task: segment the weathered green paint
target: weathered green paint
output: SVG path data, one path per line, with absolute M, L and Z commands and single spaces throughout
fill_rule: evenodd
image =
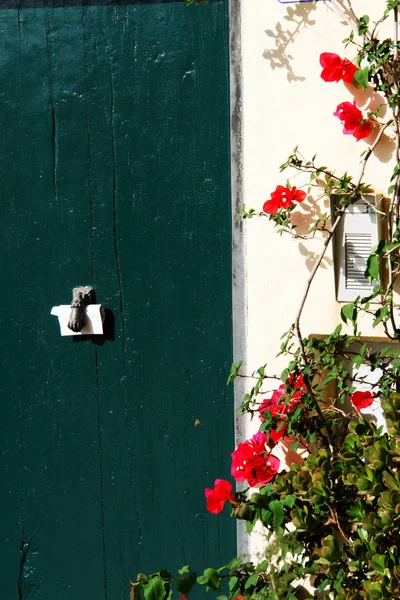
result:
M 6 600 L 121 600 L 128 597 L 128 581 L 139 572 L 191 562 L 194 568 L 220 564 L 234 553 L 234 524 L 227 518 L 206 514 L 202 489 L 219 476 L 227 476 L 233 440 L 233 409 L 225 381 L 231 357 L 231 309 L 227 1 L 188 8 L 181 2 L 150 3 L 119 6 L 78 6 L 51 7 L 49 2 L 29 2 L 32 7 L 0 11 L 1 177 L 2 182 L 1 253 L 1 474 L 1 546 L 0 595 Z M 98 300 L 108 308 L 108 334 L 101 344 L 60 337 L 57 320 L 49 315 L 52 305 L 69 303 L 73 286 L 94 285 Z

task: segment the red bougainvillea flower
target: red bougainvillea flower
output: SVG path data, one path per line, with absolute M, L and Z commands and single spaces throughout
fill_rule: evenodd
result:
M 280 208 L 284 208 L 285 209 L 294 206 L 294 202 L 302 202 L 306 198 L 306 194 L 304 191 L 300 190 L 295 187 L 289 188 L 279 185 L 275 188 L 275 191 L 271 193 L 271 199 L 266 201 L 263 206 L 263 211 L 267 214 L 276 214 Z
M 280 400 L 284 394 L 284 386 L 283 384 L 272 394 L 271 398 L 264 399 L 258 409 L 260 421 L 264 422 L 265 420 L 263 414 L 268 411 L 270 412 L 273 417 L 280 417 L 276 424 L 276 428 L 270 430 L 266 432 L 268 445 L 272 439 L 275 444 L 281 440 L 286 434 L 287 430 L 287 426 L 284 422 L 284 418 L 288 410 L 288 406 Z
M 354 100 L 353 103 L 349 102 L 344 102 L 338 105 L 336 110 L 333 115 L 339 118 L 344 126 L 343 133 L 353 135 L 358 140 L 368 137 L 372 131 L 372 122 L 367 120 L 362 124 L 363 116 L 361 111 L 357 107 Z
M 349 397 L 352 403 L 357 410 L 363 409 L 369 407 L 373 402 L 374 397 L 374 393 L 368 390 L 366 391 L 356 391 L 352 394 Z
M 231 474 L 236 481 L 247 481 L 249 486 L 253 487 L 265 484 L 272 480 L 278 471 L 280 464 L 279 459 L 271 455 L 266 449 L 266 444 L 269 436 L 262 432 L 258 432 L 251 439 L 239 444 L 232 454 L 232 461 Z
M 336 82 L 343 80 L 344 82 L 352 84 L 354 80 L 354 75 L 358 68 L 347 59 L 341 59 L 339 55 L 327 52 L 320 55 L 320 64 L 323 68 L 321 75 L 322 79 L 327 82 Z
M 279 386 L 278 390 L 275 390 L 270 398 L 264 399 L 258 410 L 260 414 L 261 421 L 265 420 L 262 416 L 263 412 L 269 411 L 273 417 L 283 417 L 287 412 L 288 406 L 282 401 L 282 397 L 284 394 L 285 385 L 283 384 Z
M 300 374 L 296 376 L 294 373 L 290 373 L 287 380 L 288 384 L 291 386 L 295 389 L 300 389 L 306 392 L 307 388 L 305 383 L 303 374 Z
M 225 480 L 220 479 L 216 479 L 214 483 L 214 489 L 208 488 L 205 489 L 206 505 L 208 511 L 214 514 L 220 513 L 223 509 L 226 501 L 233 501 L 234 497 L 232 493 L 232 484 Z
M 268 433 L 269 439 L 276 443 L 282 439 L 286 434 L 287 430 L 287 426 L 284 422 L 286 415 L 291 412 L 301 399 L 306 389 L 302 375 L 295 377 L 292 373 L 288 379 L 288 383 L 293 387 L 298 390 L 293 393 L 290 398 L 289 405 L 284 401 L 287 397 L 285 390 L 285 385 L 283 384 L 272 394 L 271 398 L 264 399 L 258 409 L 259 417 L 263 423 L 265 419 L 263 414 L 268 411 L 272 417 L 278 418 L 275 429 L 271 429 Z

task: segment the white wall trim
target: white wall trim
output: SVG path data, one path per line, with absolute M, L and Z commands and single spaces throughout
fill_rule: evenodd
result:
M 243 360 L 243 370 L 246 371 L 247 361 L 247 295 L 246 258 L 246 229 L 244 220 L 236 221 L 236 215 L 244 203 L 243 164 L 243 90 L 242 40 L 241 0 L 229 0 L 230 16 L 230 101 L 231 155 L 231 187 L 232 209 L 232 286 L 233 318 L 233 361 Z M 249 543 L 244 522 L 237 521 L 237 547 L 238 555 L 249 555 Z M 245 440 L 246 434 L 245 419 L 239 414 L 235 412 L 235 444 Z M 246 391 L 246 379 L 236 379 L 234 389 L 234 404 L 235 410 L 239 406 Z

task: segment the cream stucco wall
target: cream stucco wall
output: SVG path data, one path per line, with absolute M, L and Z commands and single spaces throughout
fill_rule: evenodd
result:
M 287 174 L 280 174 L 279 167 L 297 144 L 304 157 L 310 158 L 316 153 L 319 164 L 328 165 L 339 173 L 348 172 L 356 177 L 360 169 L 360 154 L 371 142 L 343 135 L 341 123 L 332 114 L 340 102 L 352 100 L 354 95 L 360 108 L 370 108 L 379 100 L 343 83 L 324 83 L 320 77 L 319 55 L 323 52 L 334 52 L 353 60 L 355 53 L 350 47 L 346 51 L 341 43 L 350 29 L 335 9 L 336 1 L 281 4 L 276 0 L 231 0 L 241 13 L 241 19 L 236 22 L 241 34 L 240 58 L 236 51 L 234 59 L 241 61 L 242 143 L 240 150 L 241 189 L 240 196 L 246 207 L 261 211 L 263 203 L 279 183 L 285 185 Z M 284 235 L 280 237 L 266 218 L 254 218 L 245 222 L 241 248 L 246 260 L 241 274 L 239 259 L 236 268 L 245 288 L 243 298 L 247 305 L 239 325 L 241 332 L 236 359 L 244 358 L 247 374 L 267 362 L 270 373 L 279 373 L 285 365 L 285 358 L 276 359 L 281 336 L 294 321 L 307 279 L 323 244 L 322 235 L 311 241 L 294 240 Z M 340 321 L 340 304 L 336 303 L 332 255 L 331 248 L 313 283 L 302 321 L 303 335 L 331 332 Z M 391 162 L 392 142 L 387 138 L 368 165 L 364 179 L 373 185 L 377 192 L 385 192 L 393 166 Z M 296 211 L 300 232 L 315 211 L 328 211 L 328 206 L 311 197 Z M 355 12 L 377 14 L 384 5 L 383 0 L 353 0 Z M 248 437 L 259 425 L 241 421 L 238 427 L 238 438 Z M 367 337 L 380 335 L 366 323 L 363 332 Z M 291 181 L 292 185 L 300 185 L 305 182 L 297 174 Z M 239 543 L 241 551 L 252 550 L 243 539 Z M 242 381 L 238 390 L 239 395 L 245 390 Z

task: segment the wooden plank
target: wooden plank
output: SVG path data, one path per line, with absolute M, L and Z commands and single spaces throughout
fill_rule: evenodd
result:
M 217 477 L 227 475 L 233 442 L 233 408 L 224 382 L 231 357 L 231 316 L 227 32 L 227 3 L 188 9 L 182 3 L 148 4 L 113 7 L 92 6 L 0 11 L 0 29 L 5 45 L 1 68 L 4 125 L 0 151 L 10 158 L 6 164 L 4 256 L 15 256 L 15 265 L 3 259 L 1 277 L 6 289 L 17 287 L 18 318 L 3 318 L 3 371 L 5 467 L 9 480 L 0 502 L 10 516 L 5 528 L 5 554 L 0 585 L 10 596 L 54 598 L 127 598 L 136 572 L 192 562 L 198 568 L 224 562 L 234 551 L 234 522 L 205 513 L 203 489 Z M 59 337 L 57 321 L 48 315 L 52 304 L 67 303 L 73 286 L 94 283 L 98 298 L 113 314 L 115 333 L 99 345 Z M 16 312 L 15 296 L 6 295 L 3 316 Z

